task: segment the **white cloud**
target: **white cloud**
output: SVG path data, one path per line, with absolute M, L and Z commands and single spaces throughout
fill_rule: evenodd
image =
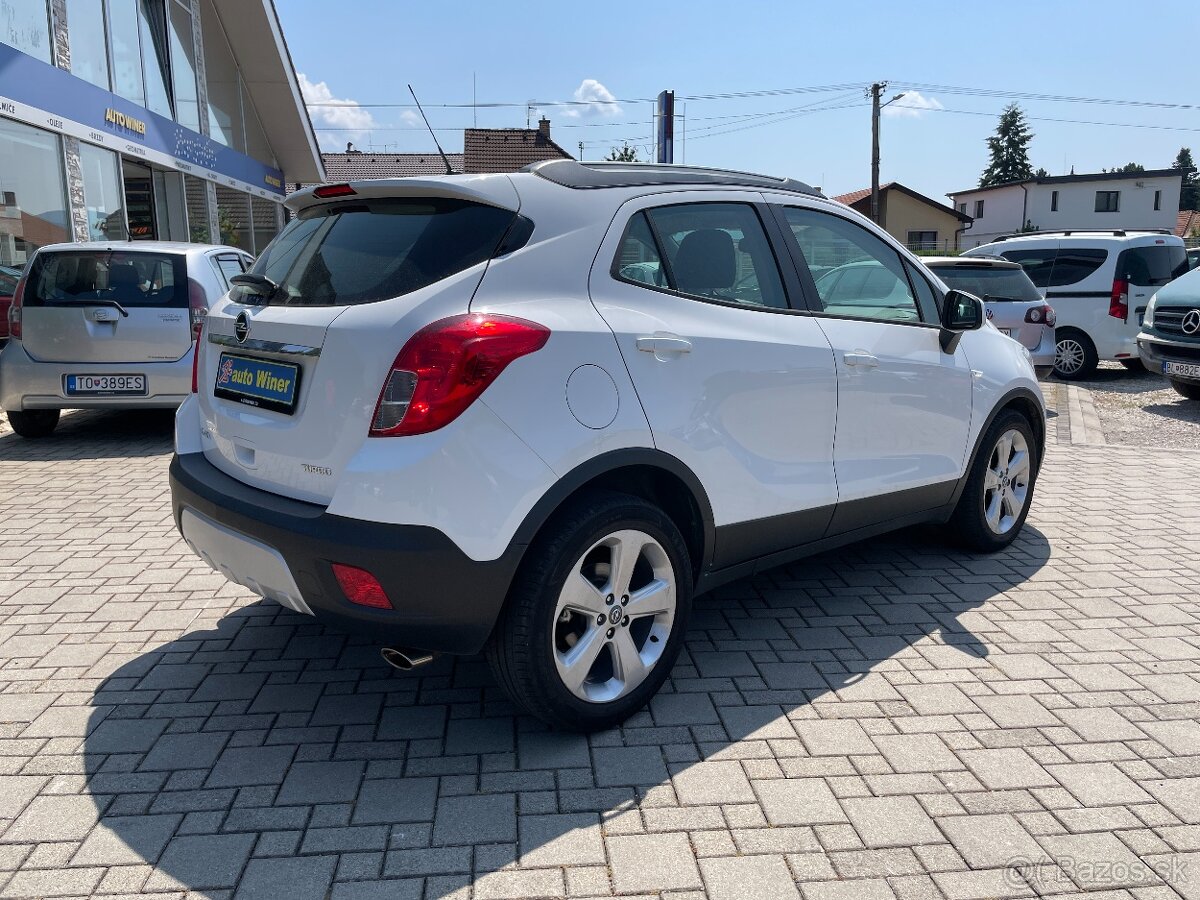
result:
M 565 107 L 562 114 L 569 118 L 577 118 L 590 115 L 596 115 L 609 118 L 621 115 L 622 110 L 615 97 L 602 83 L 595 79 L 585 78 L 574 91 L 573 99 L 587 105 L 575 105 Z
M 361 107 L 356 100 L 336 98 L 325 82 L 312 82 L 302 73 L 297 73 L 300 89 L 320 142 L 331 147 L 340 146 L 345 142 L 363 139 L 370 130 L 376 127 L 375 119 L 370 111 Z
M 914 90 L 904 92 L 903 98 L 883 107 L 882 114 L 886 116 L 917 118 L 923 116 L 928 110 L 939 110 L 944 107 L 936 98 L 926 97 Z

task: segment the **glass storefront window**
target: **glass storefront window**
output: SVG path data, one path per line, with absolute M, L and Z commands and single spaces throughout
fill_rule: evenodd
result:
M 173 118 L 170 88 L 170 67 L 165 7 L 162 0 L 139 0 L 138 8 L 143 64 L 148 108 L 168 118 Z
M 278 232 L 277 204 L 269 200 L 258 197 L 252 197 L 251 201 L 253 224 L 254 254 L 261 254 Z
M 66 0 L 67 18 L 70 39 L 71 61 L 71 73 L 107 90 L 111 87 L 110 83 L 105 32 L 104 0 Z
M 202 40 L 204 49 L 210 131 L 210 137 L 224 145 L 241 152 L 245 149 L 240 91 L 240 79 L 237 66 L 218 18 L 209 0 L 205 0 L 205 13 L 202 17 Z
M 244 193 L 230 188 L 217 185 L 218 217 L 221 233 L 219 239 L 211 242 L 235 246 L 248 252 L 253 252 L 250 222 L 250 196 Z
M 48 5 L 47 0 L 0 0 L 0 41 L 47 63 L 52 63 Z
M 39 246 L 70 240 L 69 219 L 61 144 L 58 136 L 0 117 L 0 264 L 21 267 Z
M 208 199 L 206 182 L 194 176 L 184 175 L 185 198 L 189 229 L 189 240 L 198 243 L 210 243 L 211 239 L 208 212 Z
M 113 89 L 115 93 L 140 105 L 145 105 L 139 34 L 138 0 L 109 0 L 109 29 L 113 66 Z
M 116 153 L 88 144 L 80 143 L 80 155 L 84 186 L 84 199 L 88 214 L 89 236 L 90 240 L 125 240 L 128 235 L 125 216 L 124 199 L 119 170 L 119 161 Z
M 171 54 L 176 120 L 182 125 L 195 131 L 200 131 L 198 96 L 195 63 L 195 45 L 193 31 L 193 21 L 190 12 L 178 3 L 169 0 Z

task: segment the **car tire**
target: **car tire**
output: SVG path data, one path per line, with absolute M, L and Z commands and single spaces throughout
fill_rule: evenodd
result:
M 681 648 L 692 602 L 693 572 L 686 543 L 673 521 L 657 506 L 633 495 L 603 491 L 584 495 L 554 517 L 531 546 L 521 566 L 485 654 L 498 682 L 517 706 L 556 729 L 589 732 L 614 727 L 645 705 L 667 678 Z
M 967 481 L 950 520 L 949 527 L 956 540 L 967 549 L 980 552 L 995 552 L 1008 546 L 1018 535 L 1027 517 L 1040 464 L 1039 450 L 1028 418 L 1013 410 L 1006 410 L 998 415 L 987 431 L 972 462 Z
M 1067 328 L 1056 330 L 1056 353 L 1054 365 L 1054 374 L 1059 378 L 1065 380 L 1082 380 L 1090 377 L 1095 373 L 1099 361 L 1095 345 L 1085 333 L 1076 329 Z
M 1120 359 L 1119 362 L 1124 368 L 1132 373 L 1140 373 L 1148 371 L 1143 361 L 1139 358 Z
M 60 410 L 28 410 L 24 411 L 8 411 L 6 415 L 12 428 L 15 433 L 25 438 L 42 438 L 50 435 L 55 429 L 59 421 L 60 415 Z
M 1184 398 L 1191 400 L 1200 400 L 1200 384 L 1186 382 L 1171 378 L 1170 383 L 1173 389 Z

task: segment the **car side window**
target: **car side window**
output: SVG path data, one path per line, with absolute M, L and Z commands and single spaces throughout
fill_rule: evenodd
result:
M 245 270 L 242 260 L 239 256 L 230 254 L 225 254 L 215 257 L 214 261 L 222 282 L 228 290 L 230 280 L 234 275 L 242 274 Z
M 943 298 L 936 292 L 928 280 L 917 267 L 906 261 L 904 265 L 917 295 L 919 308 L 925 321 L 935 322 L 939 321 Z
M 883 241 L 862 227 L 835 215 L 798 207 L 783 207 L 783 214 L 803 260 L 812 275 L 822 311 L 829 315 L 902 323 L 921 322 L 923 317 L 900 255 Z
M 1041 250 L 1012 250 L 1000 252 L 1001 257 L 1010 261 L 1019 263 L 1036 286 L 1043 289 L 1051 284 L 1057 250 L 1053 249 L 1043 249 Z
M 788 303 L 775 257 L 757 212 L 750 204 L 713 202 L 682 204 L 652 208 L 635 216 L 628 227 L 614 267 L 618 277 L 638 283 L 648 284 L 699 299 L 750 307 L 788 309 Z M 653 252 L 652 257 L 645 248 L 647 232 Z M 632 262 L 640 252 L 642 261 Z

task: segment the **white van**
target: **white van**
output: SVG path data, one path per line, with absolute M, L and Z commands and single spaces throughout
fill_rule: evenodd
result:
M 1055 374 L 1064 379 L 1084 379 L 1093 374 L 1100 360 L 1118 360 L 1130 368 L 1140 367 L 1137 337 L 1148 302 L 1155 291 L 1189 269 L 1183 239 L 1163 232 L 1110 230 L 1106 231 L 1071 230 L 1010 236 L 966 251 L 964 256 L 998 256 L 1021 264 L 1057 315 Z

